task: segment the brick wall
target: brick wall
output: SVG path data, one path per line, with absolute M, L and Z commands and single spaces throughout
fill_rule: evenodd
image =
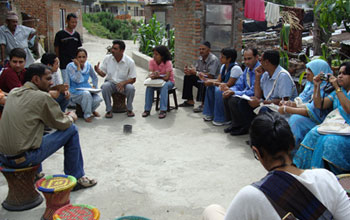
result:
M 185 65 L 192 64 L 194 60 L 198 58 L 198 48 L 202 39 L 203 32 L 202 31 L 202 22 L 204 6 L 202 0 L 176 0 L 174 6 L 174 16 L 175 38 L 175 66 L 181 70 Z
M 173 5 L 171 4 L 163 5 L 165 4 L 148 4 L 150 5 L 145 5 L 144 14 L 145 12 L 145 20 L 147 24 L 152 17 L 154 12 L 165 12 L 165 22 L 166 24 L 170 24 L 170 28 L 175 27 L 173 26 L 174 14 Z
M 33 27 L 37 30 L 37 34 L 45 36 L 45 50 L 50 52 L 54 52 L 54 48 L 53 43 L 56 32 L 60 30 L 60 9 L 66 9 L 66 15 L 69 13 L 76 13 L 78 17 L 78 22 L 77 31 L 82 35 L 82 12 L 80 3 L 75 1 L 69 0 L 30 0 L 30 2 L 27 0 L 13 0 L 12 3 L 13 8 L 18 14 L 18 16 L 22 12 L 35 19 L 29 22 L 24 22 L 24 25 Z
M 243 27 L 242 23 L 243 15 L 243 1 L 241 0 L 230 1 L 226 0 L 176 0 L 174 4 L 174 16 L 175 38 L 175 66 L 182 70 L 184 66 L 193 63 L 198 57 L 198 50 L 200 43 L 204 40 L 204 17 L 205 3 L 216 3 L 233 4 L 233 22 L 232 24 L 233 28 L 232 45 L 237 51 L 239 55 L 237 61 L 241 60 L 240 52 L 242 48 L 242 35 Z

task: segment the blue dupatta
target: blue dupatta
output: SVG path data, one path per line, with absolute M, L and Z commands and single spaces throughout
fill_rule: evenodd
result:
M 231 69 L 237 64 L 235 63 L 230 63 L 226 72 L 226 65 L 223 66 L 221 73 L 221 81 L 225 83 L 227 83 L 229 79 L 231 74 Z

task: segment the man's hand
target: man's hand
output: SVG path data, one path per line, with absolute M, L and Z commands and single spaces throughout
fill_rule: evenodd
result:
M 66 98 L 68 100 L 70 97 L 70 93 L 67 89 L 67 91 L 64 91 L 65 100 Z
M 100 62 L 98 62 L 97 65 L 94 66 L 94 69 L 96 73 L 102 77 L 104 77 L 106 74 L 102 71 L 101 70 L 99 67 L 100 66 Z
M 222 95 L 223 95 L 223 98 L 228 98 L 236 93 L 233 93 L 235 92 L 229 89 L 225 91 L 224 91 Z
M 248 100 L 248 104 L 253 108 L 255 108 L 259 106 L 260 104 L 260 100 L 256 97 L 254 96 L 250 98 L 253 100 L 249 101 Z
M 229 90 L 229 88 L 226 83 L 221 83 L 219 86 L 220 91 L 224 91 L 222 92 Z
M 264 69 L 261 65 L 255 69 L 255 76 L 261 77 L 264 72 L 266 71 Z
M 71 111 L 72 112 L 67 112 L 66 115 L 70 116 L 73 120 L 74 122 L 77 121 L 78 118 L 75 112 Z
M 122 82 L 119 83 L 118 84 L 117 82 L 116 87 L 119 92 L 123 92 L 124 90 L 125 84 Z
M 59 91 L 55 90 L 50 90 L 49 93 L 52 98 L 57 99 L 59 97 L 60 93 Z

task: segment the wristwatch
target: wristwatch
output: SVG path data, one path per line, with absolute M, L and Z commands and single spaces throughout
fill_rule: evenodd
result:
M 336 94 L 337 94 L 342 91 L 340 87 L 339 86 L 336 90 Z

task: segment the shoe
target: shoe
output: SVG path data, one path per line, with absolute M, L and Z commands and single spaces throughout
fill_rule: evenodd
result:
M 85 122 L 90 123 L 92 122 L 94 116 L 91 116 L 87 118 L 84 118 Z
M 150 111 L 145 111 L 142 113 L 142 117 L 148 117 L 150 115 Z
M 35 182 L 36 182 L 45 176 L 46 175 L 42 172 L 38 173 L 35 175 L 34 183 Z
M 159 115 L 158 116 L 159 119 L 164 119 L 166 116 L 166 111 L 160 111 Z
M 203 118 L 204 121 L 212 121 L 213 120 L 213 116 L 209 116 L 205 115 Z
M 230 133 L 234 128 L 231 124 L 230 126 L 224 129 L 224 133 Z
M 193 109 L 194 114 L 195 113 L 199 113 L 203 112 L 203 105 L 202 105 L 198 106 L 198 107 Z
M 248 132 L 249 130 L 245 128 L 238 128 L 240 129 L 235 129 L 230 132 L 230 135 L 235 136 L 248 134 Z
M 221 122 L 212 121 L 213 125 L 217 126 L 221 126 L 231 124 L 231 121 Z
M 181 107 L 192 107 L 195 105 L 193 104 L 188 103 L 188 101 L 184 101 L 183 103 L 178 106 Z
M 133 111 L 131 111 L 127 110 L 127 116 L 130 117 L 134 117 L 135 115 Z
M 98 112 L 94 111 L 93 113 L 94 117 L 100 117 L 100 114 Z
M 113 118 L 113 115 L 111 111 L 110 111 L 105 114 L 105 118 Z
M 76 191 L 82 189 L 88 188 L 96 185 L 97 183 L 97 181 L 93 179 L 89 179 L 89 178 L 85 176 L 80 178 L 77 181 L 77 183 L 72 190 L 72 191 Z

